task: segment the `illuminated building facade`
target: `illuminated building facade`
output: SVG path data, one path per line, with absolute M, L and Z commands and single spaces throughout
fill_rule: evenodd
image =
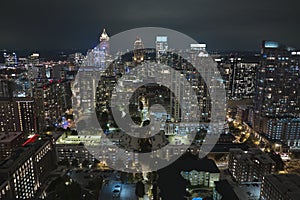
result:
M 5 65 L 10 67 L 14 67 L 17 66 L 18 62 L 18 60 L 17 56 L 15 52 L 11 53 L 4 52 L 3 55 L 3 56 L 5 60 Z
M 32 199 L 36 198 L 39 194 L 39 189 L 46 181 L 47 177 L 54 168 L 56 163 L 55 156 L 53 149 L 52 139 L 48 138 L 44 138 L 31 143 L 29 143 L 24 146 L 19 148 L 14 151 L 10 157 L 0 162 L 0 179 L 4 181 L 4 186 L 1 186 L 1 190 L 5 189 L 1 195 L 5 195 L 5 199 Z
M 256 86 L 254 101 L 254 122 L 253 122 L 255 130 L 272 140 L 278 140 L 285 143 L 292 148 L 300 148 L 300 92 L 300 83 L 299 79 L 300 71 L 299 65 L 300 57 L 300 52 L 295 51 L 293 48 L 287 47 L 276 42 L 268 41 L 264 41 L 262 45 L 260 66 L 257 71 Z
M 21 98 L 1 98 L 0 101 L 0 132 L 16 132 L 35 133 L 37 130 L 37 126 L 35 109 L 35 103 L 33 98 L 26 97 L 24 98 L 19 97 Z
M 166 36 L 156 36 L 156 46 L 157 58 L 161 57 L 160 56 L 160 55 L 165 54 L 168 50 L 168 37 Z
M 84 66 L 95 67 L 99 70 L 102 71 L 106 69 L 107 60 L 109 60 L 110 56 L 110 46 L 109 39 L 110 39 L 105 29 L 104 29 L 100 37 L 100 44 L 91 50 L 89 50 L 87 54 L 86 59 L 83 63 Z
M 133 58 L 134 62 L 138 64 L 144 61 L 145 59 L 144 45 L 141 38 L 137 37 L 134 43 L 134 54 Z
M 226 87 L 227 97 L 230 99 L 236 100 L 253 98 L 255 89 L 255 85 L 256 71 L 259 64 L 253 60 L 248 60 L 240 57 L 232 56 L 230 57 L 223 57 L 215 59 L 218 64 L 218 67 L 222 76 L 224 83 Z
M 42 131 L 43 130 L 48 127 L 53 127 L 57 126 L 58 122 L 68 108 L 70 101 L 67 99 L 71 99 L 68 97 L 70 88 L 69 83 L 70 82 L 52 81 L 45 83 L 38 83 L 34 89 L 34 98 L 36 103 L 36 107 L 38 123 L 38 130 Z
M 208 171 L 203 171 L 193 170 L 189 172 L 181 172 L 181 174 L 184 178 L 185 179 L 189 181 L 192 186 L 202 185 L 206 187 L 211 187 L 212 189 L 215 185 L 214 181 L 219 181 L 220 176 L 220 172 L 217 170 L 212 172 Z
M 298 200 L 300 195 L 300 179 L 299 175 L 293 174 L 274 174 L 270 175 L 266 175 L 262 183 L 261 194 L 260 199 L 263 200 L 273 200 L 277 199 L 284 200 Z
M 246 182 L 261 182 L 266 174 L 270 174 L 274 172 L 275 172 L 275 162 L 265 153 L 264 153 L 259 149 L 249 149 L 249 151 L 244 151 L 240 149 L 230 149 L 228 167 L 230 172 L 237 182 L 241 183 Z

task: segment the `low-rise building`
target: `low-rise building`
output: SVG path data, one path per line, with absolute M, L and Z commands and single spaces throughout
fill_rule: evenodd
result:
M 264 200 L 298 200 L 300 196 L 300 176 L 299 176 L 295 174 L 273 174 L 269 175 L 266 175 L 263 180 L 262 184 L 261 195 L 261 199 Z
M 259 149 L 249 149 L 248 151 L 244 151 L 240 149 L 230 149 L 229 158 L 228 168 L 232 175 L 236 180 L 236 181 L 240 183 L 247 182 L 261 182 L 263 179 L 264 175 L 269 174 L 275 172 L 275 163 L 267 154 L 263 152 Z

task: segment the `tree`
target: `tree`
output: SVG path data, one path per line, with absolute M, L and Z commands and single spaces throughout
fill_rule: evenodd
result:
M 128 179 L 128 173 L 124 172 L 121 172 L 121 176 L 120 177 L 122 184 L 127 183 Z
M 82 166 L 86 168 L 88 168 L 89 164 L 90 166 L 90 161 L 89 161 L 85 159 L 82 163 Z
M 145 186 L 143 182 L 139 181 L 136 183 L 136 188 L 135 193 L 139 198 L 144 197 L 145 193 Z
M 157 176 L 157 172 L 153 171 L 154 172 L 148 172 L 147 174 L 147 178 L 150 184 L 154 183 L 155 182 L 156 182 L 158 174 Z

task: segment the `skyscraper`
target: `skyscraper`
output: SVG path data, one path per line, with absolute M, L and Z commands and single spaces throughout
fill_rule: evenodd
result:
M 34 89 L 34 98 L 36 103 L 35 106 L 37 115 L 39 130 L 44 130 L 45 128 L 52 127 L 59 122 L 64 113 L 68 107 L 67 103 L 69 98 L 68 96 L 69 82 L 51 81 L 47 83 L 37 83 Z
M 168 49 L 168 37 L 166 36 L 157 36 L 156 39 L 156 47 L 157 57 L 160 57 L 160 55 L 166 53 L 166 52 Z
M 141 38 L 137 37 L 134 43 L 134 55 L 133 59 L 135 63 L 142 63 L 140 62 L 144 61 L 145 57 L 144 59 L 144 45 Z
M 36 118 L 34 106 L 35 106 L 34 101 L 32 98 L 1 98 L 0 101 L 0 132 L 16 132 L 35 133 L 37 130 Z
M 107 34 L 105 29 L 104 28 L 103 32 L 100 37 L 99 51 L 100 55 L 99 54 L 100 62 L 100 67 L 101 69 L 105 69 L 106 67 L 106 60 L 108 55 L 109 57 L 109 51 L 110 47 L 109 42 L 109 38 L 108 34 Z
M 3 55 L 3 56 L 5 60 L 5 65 L 8 66 L 16 66 L 18 63 L 18 59 L 16 54 L 14 51 L 12 54 L 8 53 L 5 52 Z
M 216 59 L 218 66 L 226 87 L 227 93 L 228 98 L 235 100 L 247 98 L 253 98 L 255 87 L 255 79 L 256 69 L 258 65 L 258 62 L 250 60 L 244 58 L 230 55 L 230 57 L 225 56 L 221 58 Z
M 100 41 L 99 45 L 98 45 L 87 53 L 87 55 L 86 59 L 84 63 L 84 66 L 91 66 L 96 67 L 100 70 L 102 70 L 106 69 L 106 64 L 109 57 L 110 51 L 110 45 L 109 41 L 110 39 L 104 28 L 99 40 Z
M 261 54 L 260 65 L 257 71 L 255 95 L 254 100 L 254 127 L 256 130 L 270 139 L 281 141 L 292 147 L 300 147 L 300 83 L 299 79 L 300 71 L 299 67 L 300 53 L 291 48 L 272 41 L 264 41 L 262 45 Z
M 50 173 L 55 167 L 56 163 L 55 154 L 52 138 L 46 136 L 42 137 L 35 141 L 27 140 L 28 141 L 22 145 L 24 146 L 15 150 L 10 157 L 0 162 L 0 188 L 1 192 L 0 199 L 36 199 L 39 195 L 39 188 L 44 185 Z M 3 187 L 2 186 L 3 181 L 4 182 Z

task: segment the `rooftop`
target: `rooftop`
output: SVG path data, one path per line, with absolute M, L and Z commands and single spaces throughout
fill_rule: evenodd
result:
M 275 164 L 275 163 L 268 154 L 263 152 L 259 149 L 251 148 L 247 151 L 243 151 L 242 149 L 234 148 L 235 149 L 230 149 L 230 153 L 233 153 L 237 155 L 236 158 L 244 162 L 250 163 L 257 162 L 265 164 Z
M 49 141 L 50 136 L 46 136 L 40 138 L 34 142 L 33 143 L 29 143 L 25 146 L 20 147 L 13 151 L 11 155 L 7 158 L 0 162 L 0 171 L 3 170 L 8 170 L 12 167 L 17 166 L 19 162 L 20 163 L 24 162 L 38 150 Z
M 266 175 L 265 177 L 265 181 L 267 181 L 270 183 L 279 191 L 285 196 L 289 197 L 289 199 L 294 200 L 298 200 L 300 195 L 300 176 L 299 176 L 295 174 L 273 174 L 269 175 Z
M 9 143 L 14 140 L 16 139 L 24 133 L 21 132 L 0 132 L 0 143 Z

